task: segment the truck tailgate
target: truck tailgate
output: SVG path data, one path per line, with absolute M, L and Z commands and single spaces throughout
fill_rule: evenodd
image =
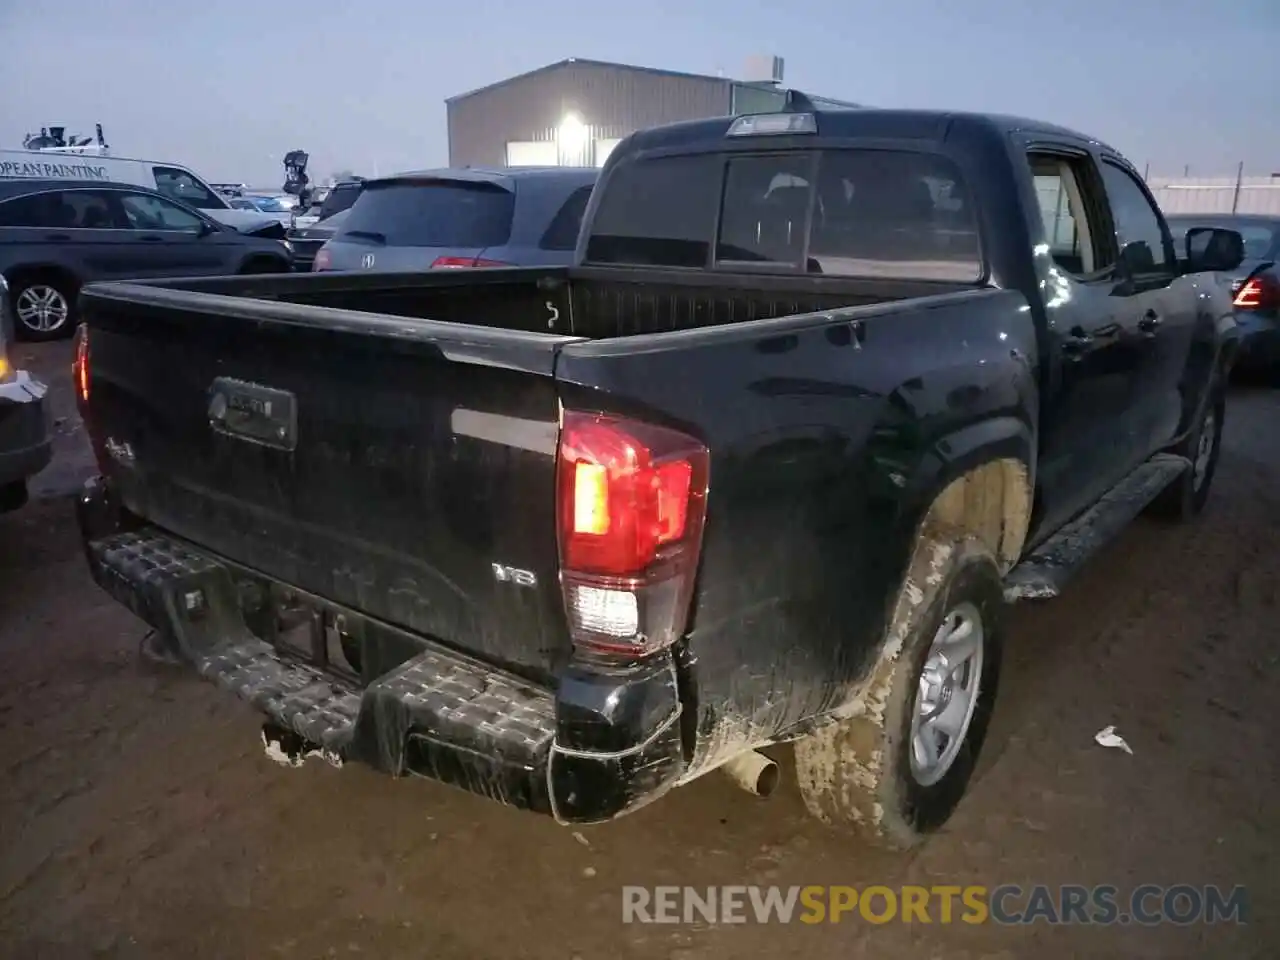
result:
M 555 517 L 555 451 L 559 405 L 552 370 L 560 345 L 573 339 L 131 285 L 105 285 L 87 290 L 82 304 L 89 331 L 89 397 L 85 415 L 125 505 L 157 526 L 265 575 L 542 681 L 569 655 L 569 642 L 559 585 Z

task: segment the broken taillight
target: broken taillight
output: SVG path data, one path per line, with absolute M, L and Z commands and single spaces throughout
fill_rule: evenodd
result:
M 669 646 L 685 632 L 703 534 L 709 467 L 709 450 L 695 438 L 666 427 L 611 416 L 565 411 L 560 434 L 557 472 L 558 500 L 557 509 L 562 587 L 573 639 L 580 648 L 641 656 Z

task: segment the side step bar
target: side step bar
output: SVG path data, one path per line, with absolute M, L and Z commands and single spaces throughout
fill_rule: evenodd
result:
M 1057 597 L 1071 576 L 1104 545 L 1115 537 L 1170 484 L 1192 465 L 1187 458 L 1170 454 L 1158 454 L 1138 467 L 1094 505 L 1026 556 L 1005 578 L 1005 598 L 1007 602 Z

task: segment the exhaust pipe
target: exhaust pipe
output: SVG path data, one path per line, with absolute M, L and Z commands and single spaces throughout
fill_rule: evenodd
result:
M 767 797 L 771 795 L 778 785 L 780 778 L 779 770 L 775 761 L 756 750 L 749 750 L 732 758 L 720 767 L 736 784 L 756 796 Z

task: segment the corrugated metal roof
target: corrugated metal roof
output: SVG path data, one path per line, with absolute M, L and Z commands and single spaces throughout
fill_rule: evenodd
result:
M 541 74 L 572 65 L 581 65 L 637 72 L 666 77 L 718 81 L 726 84 L 733 82 L 732 78 L 670 70 L 582 58 L 567 58 L 445 99 L 446 104 L 456 102 L 480 93 L 520 81 Z

